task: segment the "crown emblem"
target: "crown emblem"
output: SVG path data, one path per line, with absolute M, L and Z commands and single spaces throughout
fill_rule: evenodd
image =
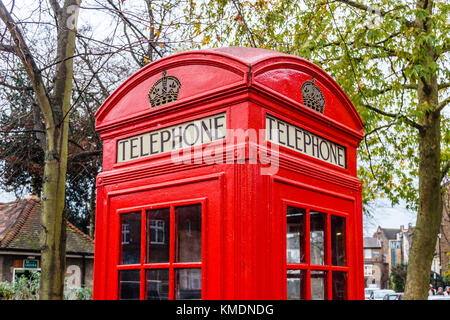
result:
M 314 77 L 312 77 L 311 81 L 307 81 L 303 83 L 301 89 L 303 100 L 304 105 L 310 108 L 323 114 L 324 110 L 325 103 L 325 99 L 323 94 L 319 87 L 315 83 Z
M 174 76 L 167 76 L 167 72 L 163 70 L 163 76 L 158 80 L 154 83 L 148 95 L 152 108 L 160 106 L 178 100 L 178 95 L 181 85 L 180 81 Z

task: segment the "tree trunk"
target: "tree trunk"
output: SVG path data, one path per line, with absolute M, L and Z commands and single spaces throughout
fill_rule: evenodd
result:
M 49 123 L 46 117 L 46 144 L 43 195 L 43 206 L 41 218 L 42 227 L 41 244 L 41 277 L 40 298 L 44 300 L 62 300 L 64 296 L 64 284 L 66 268 L 66 240 L 65 213 L 65 189 L 67 167 L 68 147 L 69 116 L 71 101 L 73 70 L 73 57 L 76 45 L 76 14 L 70 10 L 78 8 L 79 0 L 67 0 L 61 9 L 56 2 L 51 2 L 58 17 L 58 33 L 57 58 L 60 62 L 57 66 L 57 77 L 55 81 L 54 91 L 51 101 L 51 108 L 54 120 Z
M 437 237 L 440 227 L 442 215 L 442 208 L 440 180 L 440 119 L 439 115 L 432 114 L 430 117 L 430 126 L 421 132 L 419 140 L 420 145 L 419 186 L 419 207 L 416 225 L 413 236 L 412 245 L 410 251 L 405 298 L 413 300 L 423 300 L 427 299 L 429 286 L 431 266 L 435 250 Z
M 67 166 L 67 150 L 68 122 L 65 120 L 59 129 L 51 130 L 47 130 L 47 137 L 55 137 L 55 143 L 51 138 L 47 140 L 47 147 L 45 159 L 43 195 L 43 205 L 41 217 L 42 230 L 41 239 L 41 276 L 40 299 L 47 300 L 61 300 L 64 296 L 64 284 L 66 265 L 65 252 L 66 254 L 66 230 L 64 210 L 65 206 L 65 186 Z
M 90 207 L 89 230 L 89 236 L 93 239 L 94 239 L 95 231 L 95 220 L 96 200 L 96 187 L 95 185 L 96 181 L 95 178 L 93 184 L 91 188 L 90 203 Z
M 416 226 L 413 234 L 412 245 L 410 250 L 405 295 L 405 299 L 414 300 L 426 300 L 428 295 L 431 266 L 435 250 L 437 237 L 440 227 L 442 215 L 441 180 L 440 166 L 441 158 L 440 112 L 436 110 L 438 103 L 438 86 L 436 72 L 431 68 L 436 54 L 435 50 L 428 42 L 423 40 L 422 36 L 431 33 L 432 28 L 429 17 L 432 15 L 433 0 L 417 0 L 417 8 L 428 12 L 425 16 L 418 16 L 415 22 L 417 42 L 416 53 L 418 58 L 415 62 L 426 70 L 420 74 L 418 81 L 418 105 L 422 114 L 419 132 L 419 205 Z

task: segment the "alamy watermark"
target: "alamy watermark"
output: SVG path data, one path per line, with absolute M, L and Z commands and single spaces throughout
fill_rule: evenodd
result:
M 382 21 L 382 16 L 383 18 L 380 8 L 377 6 L 368 5 L 368 10 L 367 10 L 369 14 L 368 15 L 369 18 L 367 22 L 368 27 L 373 29 L 377 29 L 381 27 Z
M 66 23 L 66 27 L 70 30 L 72 30 L 72 31 L 77 29 L 77 26 L 80 8 L 81 0 L 76 0 L 77 4 L 71 5 L 66 8 L 66 13 L 68 16 Z
M 183 164 L 192 165 L 205 164 L 209 165 L 220 164 L 260 164 L 260 173 L 263 175 L 273 175 L 277 173 L 279 168 L 279 146 L 274 143 L 268 143 L 266 139 L 267 135 L 267 131 L 263 129 L 258 130 L 254 129 L 226 129 L 224 134 L 222 130 L 221 133 L 225 139 L 210 143 L 206 145 L 197 143 L 202 139 L 200 131 L 186 131 L 181 138 L 174 143 L 171 153 L 171 161 L 175 164 Z M 276 134 L 274 129 L 272 134 Z

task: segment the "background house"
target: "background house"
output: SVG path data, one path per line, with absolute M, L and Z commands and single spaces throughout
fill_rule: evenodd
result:
M 400 264 L 406 264 L 408 261 L 409 249 L 411 246 L 412 236 L 414 227 L 410 224 L 406 230 L 403 225 L 398 229 L 382 228 L 379 226 L 373 237 L 377 238 L 381 243 L 382 247 L 382 251 L 385 258 L 385 261 L 388 265 L 388 271 L 390 272 L 393 266 Z
M 385 256 L 383 252 L 382 244 L 380 240 L 374 237 L 364 237 L 364 267 L 365 287 L 374 286 L 380 288 L 386 288 L 388 280 L 388 265 L 385 261 Z
M 379 226 L 373 236 L 374 237 L 364 237 L 364 254 L 365 276 L 366 288 L 371 284 L 379 288 L 390 288 L 389 276 L 394 265 L 401 264 L 407 264 L 409 251 L 411 244 L 412 236 L 414 228 L 410 224 L 406 230 L 402 225 L 399 229 L 387 228 L 383 228 Z
M 0 203 L 0 281 L 13 281 L 14 277 L 20 274 L 25 274 L 31 270 L 40 270 L 40 227 L 41 203 L 39 198 L 32 196 L 24 200 L 20 200 L 9 203 Z M 66 260 L 67 271 L 66 276 L 66 288 L 78 288 L 86 286 L 91 286 L 93 282 L 93 273 L 94 241 L 88 236 L 67 221 Z
M 444 194 L 443 201 L 443 214 L 440 232 L 438 236 L 438 240 L 436 246 L 436 253 L 435 258 L 438 258 L 439 264 L 437 273 L 442 274 L 448 270 L 450 257 L 449 255 L 450 253 L 450 182 L 445 185 L 445 187 L 447 192 Z
M 390 288 L 389 277 L 393 266 L 400 264 L 408 264 L 409 252 L 411 246 L 414 228 L 411 224 L 406 230 L 403 225 L 398 229 L 393 229 L 383 228 L 379 226 L 373 236 L 364 238 L 364 267 L 365 283 L 366 287 L 373 285 L 380 288 Z M 436 243 L 436 249 L 431 268 L 431 274 L 436 275 L 434 279 L 439 279 L 447 269 L 448 262 L 449 258 L 447 254 L 450 252 L 450 221 L 448 213 L 445 213 L 445 207 L 441 225 L 441 230 Z M 443 285 L 437 282 L 433 285 Z

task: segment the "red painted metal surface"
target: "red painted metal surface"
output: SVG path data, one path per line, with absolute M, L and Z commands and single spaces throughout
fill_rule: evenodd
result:
M 104 144 L 103 172 L 98 176 L 94 272 L 94 299 L 118 299 L 119 270 L 140 270 L 140 298 L 146 298 L 144 271 L 169 265 L 145 264 L 145 240 L 142 241 L 140 263 L 132 265 L 120 265 L 120 214 L 128 212 L 141 212 L 154 207 L 167 206 L 172 208 L 178 204 L 197 203 L 202 205 L 202 259 L 201 263 L 170 264 L 171 269 L 201 267 L 201 298 L 206 299 L 287 299 L 287 270 L 306 270 L 306 298 L 311 298 L 311 272 L 326 271 L 327 287 L 324 298 L 332 299 L 333 272 L 346 272 L 347 282 L 346 299 L 364 299 L 361 184 L 356 175 L 356 149 L 363 136 L 362 123 L 353 105 L 339 86 L 322 70 L 304 59 L 267 50 L 244 48 L 224 48 L 219 49 L 186 52 L 163 58 L 143 68 L 122 84 L 105 102 L 96 114 L 96 126 Z M 217 141 L 201 146 L 227 144 L 225 159 L 244 160 L 239 162 L 209 163 L 197 160 L 190 164 L 173 162 L 169 152 L 120 163 L 116 160 L 119 140 L 194 120 L 215 115 L 226 112 L 226 129 L 264 129 L 266 125 L 266 114 L 345 147 L 347 166 L 343 168 L 301 153 L 281 145 L 276 153 L 279 159 L 277 172 L 270 175 L 261 174 L 262 163 L 251 163 L 249 139 L 233 144 L 228 134 L 224 141 Z M 327 227 L 325 231 L 325 264 L 317 266 L 310 263 L 310 248 L 306 246 L 306 263 L 286 263 L 286 209 L 288 205 L 306 210 L 306 234 L 309 235 L 309 213 L 316 210 L 326 214 Z M 148 93 L 153 84 L 160 78 L 163 71 L 178 78 L 181 84 L 178 100 L 155 108 L 150 107 Z M 329 228 L 332 215 L 345 218 L 345 242 L 346 262 L 344 266 L 334 266 L 331 262 L 331 237 Z M 314 111 L 302 104 L 301 85 L 313 77 L 326 99 L 324 114 Z M 146 238 L 145 221 L 142 220 L 142 238 Z M 257 147 L 259 157 L 265 148 Z M 175 281 L 173 273 L 168 281 Z

